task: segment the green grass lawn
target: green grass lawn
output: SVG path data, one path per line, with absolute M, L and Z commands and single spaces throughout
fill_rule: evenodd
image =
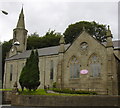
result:
M 91 95 L 89 94 L 72 94 L 58 93 L 46 93 L 44 89 L 38 89 L 35 91 L 30 91 L 26 89 L 25 88 L 23 92 L 20 88 L 19 90 L 21 95 L 46 95 L 59 96 L 82 96 L 80 95 L 85 96 Z M 0 91 L 11 91 L 13 89 L 0 89 Z
M 46 91 L 45 93 L 44 89 L 38 89 L 35 91 L 31 91 L 27 90 L 21 91 L 20 89 L 20 94 L 25 95 L 46 95 Z
M 0 91 L 11 91 L 13 89 L 0 89 Z
M 57 93 L 59 94 L 55 93 L 47 93 L 43 90 L 45 89 L 38 89 L 35 91 L 27 91 L 29 90 L 20 91 L 20 94 L 23 95 L 53 95 L 57 96 L 55 95 L 62 96 L 77 96 L 86 95 L 90 95 L 88 94 L 69 94 Z

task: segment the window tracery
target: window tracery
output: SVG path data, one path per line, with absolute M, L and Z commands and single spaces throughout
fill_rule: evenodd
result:
M 76 57 L 73 56 L 70 60 L 70 78 L 79 78 L 80 73 L 79 75 L 80 68 L 80 65 Z
M 101 62 L 99 57 L 95 54 L 94 54 L 90 57 L 89 62 L 90 70 L 92 78 L 93 77 L 99 77 L 101 72 Z

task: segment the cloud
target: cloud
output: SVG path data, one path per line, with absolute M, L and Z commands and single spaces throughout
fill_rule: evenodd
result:
M 89 21 L 95 21 L 101 23 L 99 24 L 103 24 L 110 25 L 112 32 L 114 36 L 114 40 L 118 38 L 118 8 L 118 3 L 116 2 L 79 2 L 76 0 L 74 1 L 72 0 L 68 2 L 68 0 L 56 2 L 57 1 L 52 0 L 46 1 L 48 0 L 40 0 L 39 2 L 35 2 L 36 0 L 33 2 L 23 1 L 19 2 L 16 0 L 16 2 L 10 2 L 12 1 L 6 2 L 0 2 L 0 7 L 4 10 L 5 10 L 10 13 L 6 16 L 2 14 L 0 14 L 0 25 L 3 25 L 1 26 L 0 27 L 0 38 L 2 41 L 11 39 L 12 38 L 13 30 L 16 26 L 19 15 L 22 5 L 23 3 L 24 9 L 25 19 L 26 27 L 28 31 L 29 34 L 35 32 L 37 32 L 42 36 L 47 32 L 49 28 L 54 29 L 58 32 L 59 32 L 63 33 L 68 26 L 69 24 L 76 23 L 76 22 L 84 20 Z

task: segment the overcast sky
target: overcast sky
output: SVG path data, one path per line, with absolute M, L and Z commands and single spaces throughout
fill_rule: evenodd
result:
M 111 30 L 114 38 L 112 39 L 118 39 L 118 0 L 103 0 L 107 2 L 103 2 L 102 0 L 98 0 L 98 2 L 93 1 L 89 0 L 84 0 L 84 2 L 81 0 L 36 0 L 32 1 L 24 0 L 1 0 L 0 5 L 0 10 L 4 10 L 8 12 L 10 14 L 6 15 L 2 14 L 2 11 L 0 14 L 0 41 L 7 41 L 13 38 L 13 29 L 16 27 L 20 12 L 23 4 L 25 20 L 26 29 L 28 30 L 28 34 L 30 34 L 36 32 L 41 36 L 42 36 L 47 32 L 49 28 L 52 30 L 63 33 L 68 26 L 68 25 L 73 24 L 80 21 L 95 21 L 101 24 L 110 25 Z

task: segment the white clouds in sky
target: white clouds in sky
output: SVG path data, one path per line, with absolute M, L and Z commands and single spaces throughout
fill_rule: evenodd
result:
M 0 2 L 0 5 L 1 9 L 6 10 L 9 14 L 6 16 L 1 13 L 0 16 L 0 40 L 2 41 L 12 39 L 13 30 L 16 26 L 21 8 L 23 3 L 25 19 L 26 29 L 29 31 L 28 34 L 36 32 L 40 34 L 40 36 L 42 36 L 47 32 L 49 28 L 53 30 L 56 30 L 56 32 L 60 32 L 63 33 L 68 26 L 70 24 L 85 20 L 86 21 L 95 21 L 101 23 L 99 24 L 103 24 L 110 25 L 112 33 L 113 33 L 114 39 L 118 39 L 118 4 L 117 0 L 110 0 L 106 0 L 106 2 L 102 2 L 98 0 L 100 2 L 96 2 L 89 0 L 87 0 L 83 2 L 82 0 L 61 0 L 38 0 L 40 1 L 36 0 L 28 2 L 28 0 L 11 0 L 8 2 L 5 0 L 3 1 L 5 2 Z

